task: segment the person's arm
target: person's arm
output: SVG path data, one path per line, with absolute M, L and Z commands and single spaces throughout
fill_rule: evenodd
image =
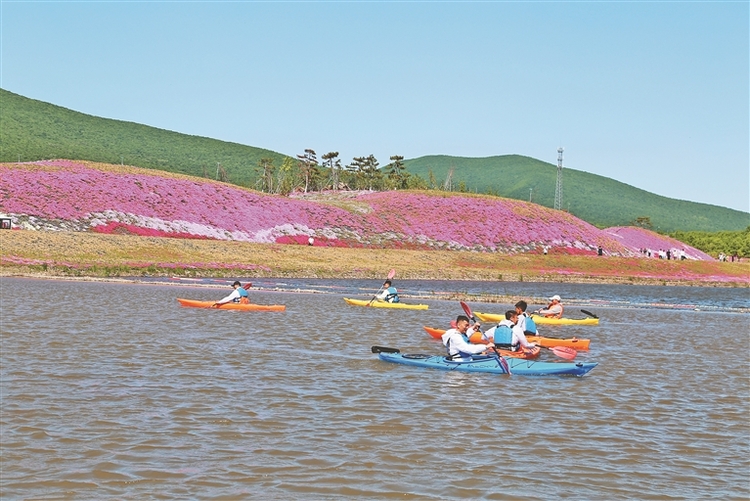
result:
M 459 335 L 452 335 L 450 339 L 451 347 L 459 351 L 465 353 L 474 354 L 478 354 L 488 349 L 489 345 L 479 344 L 474 344 L 468 343 L 464 341 L 463 336 L 457 333 Z
M 518 320 L 516 325 L 519 327 L 522 332 L 526 332 L 526 318 L 524 314 L 522 314 L 518 316 Z
M 539 314 L 545 316 L 554 316 L 561 317 L 562 311 L 562 307 L 559 303 L 558 305 L 553 305 L 546 309 L 539 310 Z
M 229 302 L 235 299 L 235 298 L 239 298 L 239 293 L 237 290 L 233 290 L 229 295 L 216 302 L 215 304 L 224 304 Z
M 522 347 L 530 349 L 536 346 L 536 343 L 529 343 L 523 331 L 518 326 L 514 326 L 513 330 L 512 328 L 514 338 Z

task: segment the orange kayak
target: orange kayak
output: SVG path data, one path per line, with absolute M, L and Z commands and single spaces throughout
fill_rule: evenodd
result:
M 526 350 L 512 351 L 500 349 L 497 350 L 501 356 L 514 358 L 531 359 L 538 358 L 542 349 L 538 347 L 534 347 L 534 348 Z M 440 339 L 445 330 L 431 328 L 426 326 L 422 326 L 433 338 Z M 470 341 L 477 344 L 482 343 L 481 334 L 477 332 L 470 337 Z
M 188 307 L 228 310 L 255 311 L 285 311 L 285 305 L 265 305 L 250 303 L 233 303 L 235 302 L 226 303 L 213 307 L 215 303 L 214 301 L 204 301 L 176 298 L 182 307 Z
M 527 340 L 530 342 L 536 343 L 540 346 L 549 348 L 559 346 L 573 348 L 577 350 L 589 350 L 590 339 L 572 338 L 563 339 L 555 338 L 550 338 L 539 336 L 527 336 Z M 444 329 L 436 329 L 425 326 L 423 327 L 433 338 L 440 338 L 445 331 Z M 482 342 L 480 333 L 475 333 L 470 337 L 470 341 L 474 343 L 480 343 Z

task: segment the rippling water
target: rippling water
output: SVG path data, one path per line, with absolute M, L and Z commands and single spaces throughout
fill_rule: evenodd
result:
M 461 311 L 456 301 L 427 300 L 429 311 L 394 311 L 346 306 L 343 295 L 373 293 L 372 282 L 336 281 L 276 282 L 276 290 L 316 290 L 324 293 L 252 292 L 254 302 L 287 305 L 286 313 L 254 313 L 180 308 L 174 298 L 215 299 L 229 289 L 164 285 L 52 281 L 5 278 L 0 281 L 1 330 L 0 497 L 4 499 L 321 499 L 748 499 L 750 495 L 750 315 L 735 311 L 748 308 L 748 289 L 730 289 L 454 282 L 411 282 L 406 289 L 436 292 L 491 292 L 539 297 L 559 293 L 571 304 L 595 311 L 602 319 L 599 326 L 544 326 L 546 335 L 589 337 L 592 350 L 577 357 L 601 363 L 587 377 L 575 378 L 475 375 L 419 369 L 384 363 L 369 351 L 371 345 L 393 346 L 408 352 L 442 353 L 442 346 L 421 330 L 423 325 L 443 327 Z M 499 313 L 510 305 L 475 305 L 475 309 Z M 712 331 L 721 335 L 721 346 L 710 347 Z

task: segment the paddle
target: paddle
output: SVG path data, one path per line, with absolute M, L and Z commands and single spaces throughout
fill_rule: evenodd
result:
M 377 292 L 373 297 L 367 304 L 367 306 L 370 306 L 372 302 L 376 299 L 378 294 L 380 293 L 383 288 L 384 284 L 385 286 L 385 280 L 382 286 L 379 288 Z M 395 275 L 395 269 L 391 269 L 388 274 L 387 277 L 386 281 L 389 280 L 393 279 Z
M 586 315 L 596 319 L 600 318 L 596 315 L 586 310 L 581 309 L 580 311 Z
M 372 346 L 371 349 L 372 353 L 400 353 L 400 350 L 395 348 L 384 347 L 380 346 Z
M 559 346 L 551 347 L 542 346 L 538 344 L 536 345 L 542 348 L 552 351 L 556 356 L 568 360 L 572 360 L 576 358 L 578 351 L 572 348 Z
M 492 348 L 496 355 L 499 364 L 508 375 L 512 375 L 511 374 L 510 368 L 507 362 L 500 354 L 496 347 L 492 346 Z M 476 323 L 476 320 L 471 309 L 467 303 L 460 301 L 460 305 L 469 318 Z

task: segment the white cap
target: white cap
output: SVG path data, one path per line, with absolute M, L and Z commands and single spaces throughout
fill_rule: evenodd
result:
M 550 298 L 551 301 L 561 301 L 561 299 L 559 295 L 555 295 Z

